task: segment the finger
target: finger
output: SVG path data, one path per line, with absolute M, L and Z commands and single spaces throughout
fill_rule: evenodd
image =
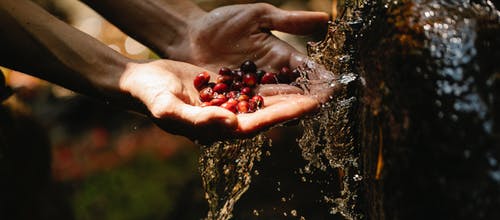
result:
M 281 95 L 279 96 L 273 96 L 266 98 L 264 102 L 267 103 L 265 107 L 254 113 L 244 114 L 240 114 L 237 116 L 238 120 L 238 132 L 244 134 L 253 133 L 269 127 L 273 125 L 297 118 L 318 108 L 319 106 L 317 100 L 301 95 Z
M 292 68 L 296 68 L 304 63 L 308 58 L 307 56 L 297 51 L 293 51 L 295 52 L 290 53 L 289 62 L 289 66 Z
M 266 6 L 268 7 L 263 7 L 264 11 L 264 15 L 262 16 L 263 22 L 260 27 L 264 29 L 275 30 L 280 31 L 292 34 L 304 35 L 314 33 L 315 31 L 323 29 L 327 27 L 327 23 L 329 19 L 329 14 L 322 12 L 298 11 L 289 11 L 280 9 L 273 6 Z
M 304 92 L 303 90 L 295 86 L 293 86 L 286 84 L 264 84 L 256 87 L 255 91 L 255 94 L 263 96 L 271 96 L 283 94 L 303 94 Z
M 174 111 L 174 114 L 178 116 L 180 120 L 185 121 L 190 123 L 194 126 L 206 126 L 212 124 L 218 124 L 228 128 L 229 129 L 233 129 L 237 127 L 238 122 L 235 114 L 223 108 L 216 107 L 212 106 L 204 107 L 194 106 L 183 103 L 177 106 Z
M 173 111 L 166 112 L 158 117 L 153 118 L 156 123 L 163 129 L 173 134 L 185 136 L 194 141 L 201 143 L 207 143 L 216 140 L 218 140 L 233 136 L 234 132 L 237 128 L 237 124 L 238 122 L 235 114 L 225 109 L 216 107 L 203 107 L 193 106 L 183 103 L 175 103 L 177 107 L 171 108 Z

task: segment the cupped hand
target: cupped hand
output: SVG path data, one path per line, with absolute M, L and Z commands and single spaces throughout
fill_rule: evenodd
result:
M 313 98 L 299 94 L 303 91 L 297 88 L 289 90 L 284 94 L 264 94 L 264 108 L 253 113 L 241 114 L 237 115 L 223 108 L 214 106 L 200 107 L 199 94 L 193 84 L 193 79 L 197 74 L 206 70 L 202 68 L 181 62 L 165 60 L 159 60 L 146 63 L 130 64 L 120 81 L 120 85 L 123 90 L 127 91 L 144 105 L 146 113 L 163 129 L 171 133 L 185 136 L 192 140 L 197 140 L 205 143 L 211 141 L 229 138 L 239 138 L 254 134 L 278 123 L 294 119 L 318 108 L 318 101 Z M 216 75 L 211 73 L 212 77 Z
M 231 135 L 238 125 L 238 121 L 233 113 L 221 108 L 213 107 L 200 107 L 198 92 L 194 87 L 193 82 L 195 75 L 206 70 L 186 63 L 164 60 L 159 60 L 146 63 L 130 64 L 120 82 L 121 87 L 142 103 L 145 107 L 145 113 L 151 117 L 156 124 L 169 133 L 185 136 L 192 140 L 206 140 L 214 138 L 223 138 Z
M 326 28 L 328 17 L 327 13 L 300 11 L 286 11 L 265 3 L 255 3 L 257 4 L 234 5 L 217 8 L 203 15 L 191 22 L 185 40 L 175 45 L 170 46 L 167 53 L 169 58 L 194 64 L 214 71 L 223 66 L 234 68 L 245 60 L 249 59 L 254 61 L 257 65 L 268 71 L 275 71 L 284 66 L 296 67 L 306 57 L 287 43 L 279 39 L 270 33 L 271 29 L 292 34 L 306 35 L 311 33 L 321 28 Z

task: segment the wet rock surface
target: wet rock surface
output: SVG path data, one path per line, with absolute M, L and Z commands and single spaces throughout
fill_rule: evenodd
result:
M 500 21 L 498 12 L 489 1 L 459 1 L 453 2 L 434 0 L 420 1 L 403 1 L 396 3 L 377 4 L 365 11 L 366 15 L 378 15 L 366 22 L 359 43 L 359 62 L 360 76 L 366 84 L 361 97 L 363 101 L 361 132 L 362 157 L 364 173 L 370 177 L 366 180 L 363 194 L 367 200 L 366 211 L 370 219 L 500 219 L 500 211 L 495 207 L 500 207 L 500 172 L 498 162 L 500 158 L 499 100 L 500 90 L 500 66 L 497 61 L 500 56 Z

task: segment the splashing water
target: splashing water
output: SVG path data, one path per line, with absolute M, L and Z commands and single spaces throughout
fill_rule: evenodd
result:
M 315 116 L 300 120 L 304 131 L 302 136 L 298 141 L 302 152 L 302 156 L 307 162 L 303 170 L 305 174 L 311 174 L 315 172 L 338 173 L 340 180 L 331 180 L 323 190 L 323 201 L 331 206 L 330 213 L 342 215 L 346 219 L 358 219 L 363 217 L 356 206 L 357 192 L 358 185 L 362 178 L 358 162 L 359 154 L 359 146 L 355 143 L 356 134 L 357 110 L 358 100 L 355 94 L 355 88 L 358 84 L 358 75 L 352 71 L 352 54 L 345 47 L 345 42 L 351 30 L 351 24 L 346 22 L 338 22 L 331 25 L 326 39 L 319 43 L 309 45 L 309 54 L 316 65 L 322 64 L 327 70 L 332 72 L 335 77 L 328 82 L 328 86 L 335 89 L 334 93 Z M 308 75 L 315 71 L 321 70 L 321 68 L 315 67 L 303 70 Z M 307 83 L 309 91 L 315 91 L 310 87 L 318 84 L 312 80 Z M 333 185 L 340 185 L 340 192 L 332 192 Z M 326 86 L 320 86 L 321 91 Z
M 262 146 L 269 140 L 262 135 L 258 135 L 252 138 L 241 140 L 221 141 L 213 143 L 211 146 L 205 146 L 202 150 L 199 162 L 200 166 L 199 168 L 202 178 L 203 186 L 205 190 L 205 196 L 209 205 L 208 219 L 226 220 L 231 218 L 234 205 L 250 186 L 252 170 L 256 161 L 260 161 L 262 153 Z

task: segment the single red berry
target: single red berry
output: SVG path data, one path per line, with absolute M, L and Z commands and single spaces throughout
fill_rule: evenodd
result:
M 276 84 L 278 82 L 276 74 L 271 72 L 268 72 L 264 74 L 260 80 L 260 83 L 263 84 Z
M 247 86 L 252 87 L 256 85 L 257 83 L 257 77 L 255 73 L 248 73 L 243 76 L 243 84 Z
M 205 71 L 198 74 L 193 81 L 194 87 L 198 90 L 200 90 L 207 85 L 210 79 L 210 74 L 207 72 Z
M 231 85 L 232 82 L 234 77 L 230 75 L 218 75 L 216 79 L 216 83 L 224 83 L 228 85 Z
M 240 101 L 237 105 L 237 109 L 238 113 L 248 113 L 249 111 L 249 105 L 248 101 Z
M 230 102 L 231 99 L 226 102 L 220 105 L 220 107 L 224 108 L 234 113 L 238 112 L 237 111 L 237 107 L 236 109 L 237 103 L 238 102 L 234 103 L 236 102 Z
M 241 102 L 242 101 L 248 101 L 250 99 L 248 95 L 244 94 L 240 94 L 237 99 L 237 100 Z
M 255 101 L 249 100 L 248 103 L 248 112 L 251 113 L 256 111 L 257 109 L 257 103 Z
M 213 91 L 221 94 L 226 92 L 229 91 L 229 86 L 227 84 L 223 83 L 218 83 L 213 87 Z
M 226 67 L 223 67 L 219 69 L 219 75 L 222 75 L 227 76 L 232 75 L 232 70 Z
M 262 108 L 264 104 L 264 100 L 262 96 L 258 95 L 253 96 L 250 100 L 250 101 L 257 103 L 256 104 L 257 109 L 258 109 Z
M 227 103 L 229 103 L 235 105 L 239 102 L 235 99 L 228 99 Z
M 208 102 L 212 100 L 214 96 L 214 92 L 212 88 L 210 87 L 206 87 L 200 91 L 199 97 L 202 102 Z
M 227 102 L 228 98 L 224 95 L 223 94 L 219 94 L 213 98 L 210 102 L 211 105 L 214 106 L 219 106 L 226 102 Z
M 251 95 L 252 91 L 250 87 L 244 87 L 240 90 L 242 94 L 245 94 L 249 96 Z
M 255 73 L 257 69 L 257 68 L 254 62 L 250 60 L 247 60 L 243 62 L 240 67 L 241 70 L 246 73 Z

